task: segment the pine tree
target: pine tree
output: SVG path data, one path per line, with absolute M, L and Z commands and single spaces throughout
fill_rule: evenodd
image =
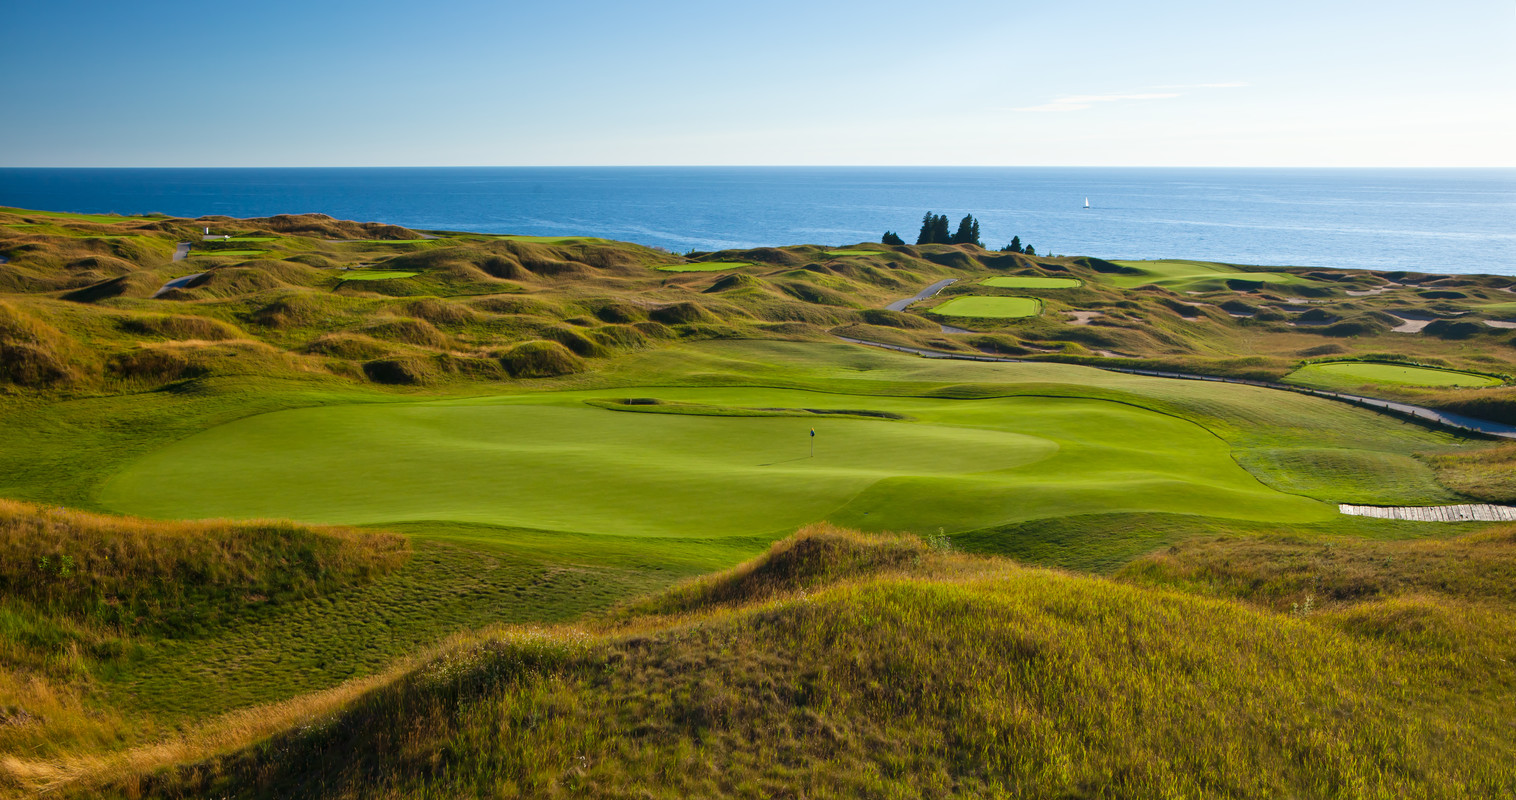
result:
M 949 222 L 946 215 L 937 215 L 928 211 L 923 218 L 922 228 L 917 240 L 916 244 L 943 244 L 950 243 L 952 237 L 949 232 Z
M 904 241 L 893 231 L 886 231 L 881 240 L 883 244 L 897 246 L 904 245 Z
M 982 246 L 980 239 L 980 227 L 978 221 L 968 214 L 960 222 L 957 230 L 948 241 L 952 244 L 973 244 Z
M 1035 256 L 1037 251 L 1029 244 L 1025 246 L 1023 251 L 1026 255 L 1031 256 Z
M 921 245 L 933 243 L 934 230 L 936 219 L 935 215 L 929 211 L 924 215 L 922 225 L 916 244 Z
M 1006 252 L 1019 253 L 1023 252 L 1021 242 L 1018 235 L 1012 237 L 1013 238 L 1010 243 L 1003 248 L 1001 252 Z

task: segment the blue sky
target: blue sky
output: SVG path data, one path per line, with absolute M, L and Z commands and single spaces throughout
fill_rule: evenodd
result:
M 0 5 L 9 37 L 0 55 L 7 115 L 0 127 L 0 166 L 774 165 L 1516 166 L 1516 4 L 1508 0 L 1427 2 L 1071 2 L 841 3 L 428 2 L 87 3 L 65 1 Z

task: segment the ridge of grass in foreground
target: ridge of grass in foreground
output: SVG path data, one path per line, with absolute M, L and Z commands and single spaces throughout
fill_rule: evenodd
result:
M 1461 588 L 1446 588 L 1435 566 L 1475 557 L 1507 574 L 1516 560 L 1516 525 L 1440 545 L 1374 545 L 1385 552 L 1348 553 L 1356 569 L 1380 572 L 1378 584 L 1335 595 L 1285 611 L 1167 589 L 1195 584 L 1191 573 L 1147 568 L 1141 585 L 1022 567 L 1001 559 L 961 556 L 924 539 L 811 528 L 737 569 L 700 579 L 575 627 L 495 629 L 455 640 L 376 686 L 366 684 L 295 714 L 273 708 L 288 732 L 194 765 L 146 754 L 109 764 L 50 764 L 75 792 L 103 796 L 346 796 L 355 792 L 400 797 L 447 795 L 610 797 L 641 789 L 652 794 L 719 796 L 802 792 L 809 797 L 956 795 L 1247 797 L 1495 796 L 1516 790 L 1516 747 L 1508 735 L 1512 677 L 1499 664 L 1513 657 L 1509 592 L 1459 578 Z M 1285 592 L 1309 587 L 1310 542 L 1272 544 L 1298 556 L 1264 558 L 1248 583 L 1306 571 Z M 1386 557 L 1403 555 L 1408 569 L 1386 569 Z

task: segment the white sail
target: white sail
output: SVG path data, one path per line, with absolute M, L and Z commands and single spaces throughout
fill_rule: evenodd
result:
M 1084 203 L 1084 208 L 1089 210 L 1090 206 L 1090 205 L 1088 197 L 1086 197 Z

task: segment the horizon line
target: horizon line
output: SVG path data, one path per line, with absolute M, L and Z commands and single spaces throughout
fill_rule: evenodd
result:
M 945 164 L 803 164 L 439 164 L 383 165 L 48 165 L 0 165 L 0 169 L 15 170 L 40 169 L 92 169 L 101 170 L 124 169 L 505 169 L 1168 169 L 1313 170 L 1516 170 L 1516 163 L 1505 165 L 1370 165 L 1335 166 L 1303 164 L 1291 165 L 1241 165 L 1207 164 L 1173 165 L 1143 164 Z

